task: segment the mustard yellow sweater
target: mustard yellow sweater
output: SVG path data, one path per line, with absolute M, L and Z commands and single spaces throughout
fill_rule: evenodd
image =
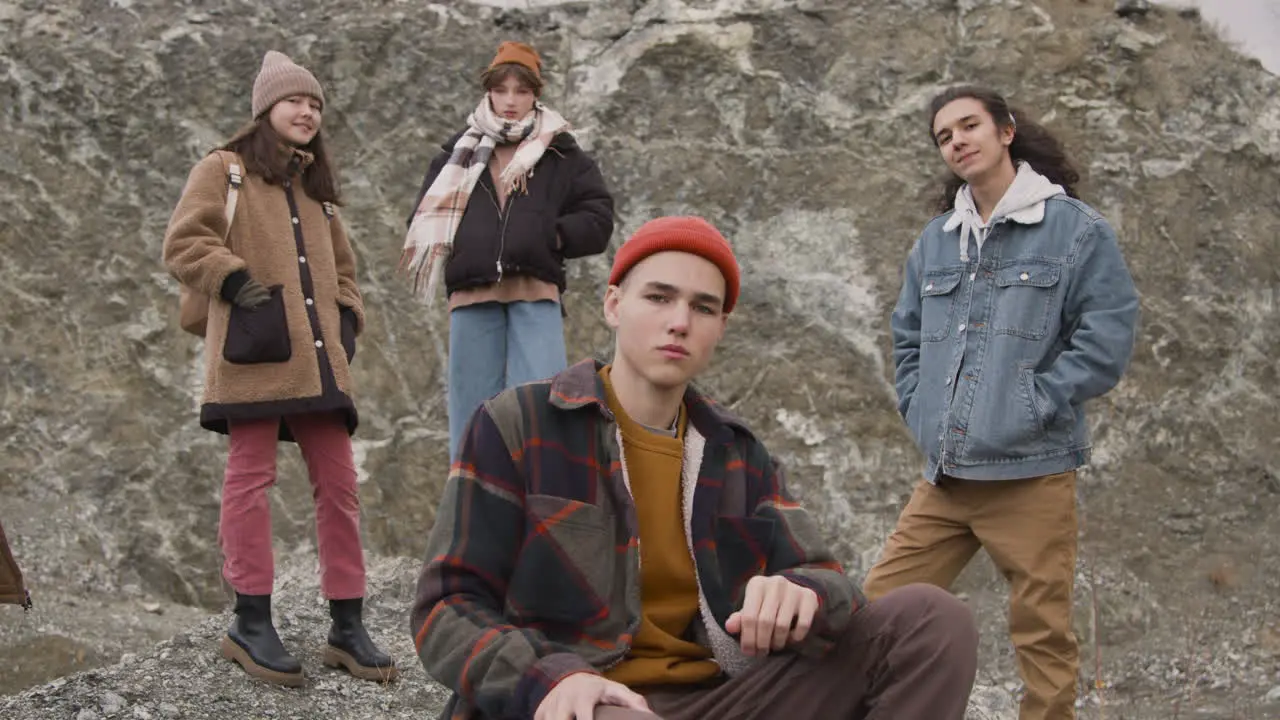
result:
M 687 421 L 682 408 L 675 438 L 631 420 L 619 403 L 610 380 L 610 366 L 600 370 L 610 408 L 616 417 L 623 439 L 623 452 L 639 524 L 641 563 L 641 623 L 627 659 L 605 673 L 608 679 L 630 686 L 695 683 L 717 676 L 720 666 L 711 660 L 710 650 L 682 638 L 698 613 L 698 588 L 694 565 L 688 548 L 683 522 L 681 478 L 684 434 Z

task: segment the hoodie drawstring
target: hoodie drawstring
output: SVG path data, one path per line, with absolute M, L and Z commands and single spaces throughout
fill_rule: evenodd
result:
M 971 236 L 975 237 L 978 250 L 978 262 L 981 262 L 981 248 L 992 227 L 1001 220 L 1007 219 L 1024 224 L 1034 224 L 1040 222 L 1044 215 L 1044 200 L 1065 193 L 1064 189 L 1038 173 L 1025 161 L 1019 161 L 1014 181 L 991 214 L 990 222 L 984 224 L 974 202 L 971 189 L 966 183 L 956 194 L 953 216 L 944 224 L 944 231 L 950 231 L 960 226 L 959 248 L 961 261 L 967 264 L 969 260 L 968 243 Z

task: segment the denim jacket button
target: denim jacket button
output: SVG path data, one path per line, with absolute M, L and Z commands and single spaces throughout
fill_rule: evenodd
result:
M 1020 280 L 1025 281 L 1029 279 L 1029 274 L 1024 272 L 1019 275 Z

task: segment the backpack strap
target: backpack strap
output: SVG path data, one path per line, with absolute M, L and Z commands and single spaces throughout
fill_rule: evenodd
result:
M 225 215 L 228 233 L 233 222 L 237 205 L 238 194 L 243 182 L 243 176 L 239 155 L 222 150 L 221 154 L 225 161 L 228 154 L 232 160 L 227 164 L 228 186 L 225 208 Z M 331 221 L 337 212 L 332 202 L 327 201 L 322 203 L 323 210 L 327 220 Z
M 240 164 L 237 162 L 230 162 L 228 169 L 228 187 L 225 208 L 225 216 L 228 234 L 235 215 L 239 191 L 242 184 L 242 177 Z

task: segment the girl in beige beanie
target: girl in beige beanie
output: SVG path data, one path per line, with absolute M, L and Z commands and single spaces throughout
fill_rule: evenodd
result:
M 279 52 L 268 52 L 252 88 L 252 122 L 194 166 L 170 222 L 164 243 L 165 265 L 191 296 L 207 303 L 207 319 L 183 326 L 205 337 L 206 374 L 200 421 L 204 428 L 229 435 L 229 453 L 223 485 L 218 537 L 224 557 L 223 575 L 236 592 L 235 620 L 222 641 L 222 653 L 256 677 L 284 685 L 303 685 L 302 666 L 284 647 L 272 623 L 273 560 L 268 488 L 275 482 L 278 439 L 299 444 L 313 488 L 323 593 L 329 600 L 332 622 L 323 661 L 365 679 L 390 680 L 398 673 L 391 659 L 374 645 L 362 622 L 365 570 L 359 527 L 359 502 L 350 436 L 357 426 L 350 367 L 364 322 L 363 300 L 356 282 L 355 256 L 339 214 L 337 185 L 321 133 L 325 97 L 317 78 Z

